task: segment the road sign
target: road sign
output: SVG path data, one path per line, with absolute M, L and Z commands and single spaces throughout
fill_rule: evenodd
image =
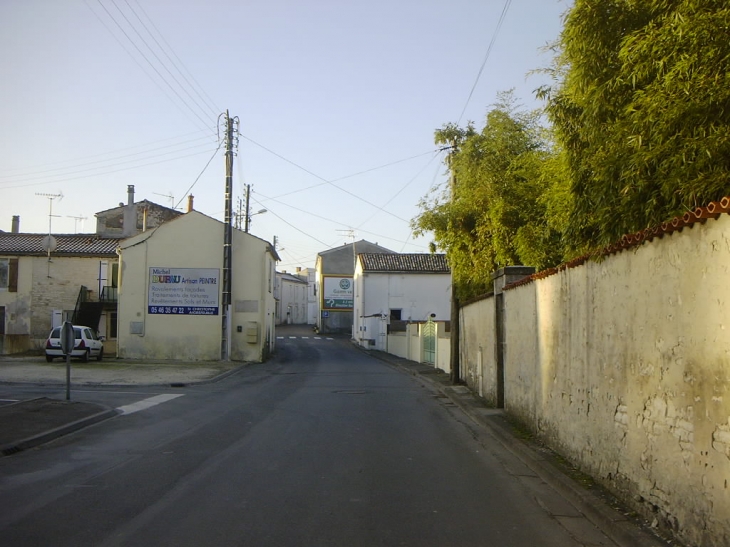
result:
M 75 345 L 75 335 L 72 323 L 65 320 L 61 328 L 60 338 L 61 348 L 64 355 L 68 355 L 72 353 Z

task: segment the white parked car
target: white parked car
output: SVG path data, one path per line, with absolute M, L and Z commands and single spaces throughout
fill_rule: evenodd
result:
M 97 361 L 101 361 L 103 357 L 103 337 L 98 337 L 93 329 L 85 326 L 78 326 L 74 325 L 75 343 L 74 348 L 71 353 L 71 358 L 78 358 L 85 362 L 91 357 L 95 357 Z M 65 357 L 61 348 L 61 342 L 60 337 L 61 331 L 61 327 L 55 327 L 50 333 L 46 343 L 45 349 L 46 361 L 50 362 L 56 357 L 64 358 Z

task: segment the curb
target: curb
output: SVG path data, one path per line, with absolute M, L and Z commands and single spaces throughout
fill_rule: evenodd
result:
M 108 409 L 89 416 L 30 437 L 0 447 L 0 457 L 8 456 L 46 443 L 89 426 L 119 415 L 115 410 Z
M 185 387 L 191 385 L 197 385 L 213 383 L 220 381 L 239 372 L 244 368 L 259 363 L 251 362 L 244 362 L 236 367 L 212 377 L 195 380 L 163 381 L 163 382 L 138 383 L 131 384 L 127 383 L 103 383 L 90 381 L 82 382 L 71 382 L 71 390 L 73 393 L 74 388 L 79 386 L 100 387 L 111 387 L 120 388 L 137 386 L 144 387 L 148 387 L 163 386 L 175 388 Z M 62 388 L 66 385 L 64 382 L 52 381 L 53 382 L 35 381 L 22 381 L 0 380 L 0 385 L 15 385 Z
M 437 389 L 441 394 L 448 398 L 466 415 L 475 423 L 483 428 L 508 451 L 534 472 L 543 481 L 558 492 L 594 525 L 619 546 L 634 547 L 659 547 L 670 545 L 614 509 L 593 493 L 579 486 L 575 481 L 545 460 L 539 453 L 528 444 L 517 439 L 507 430 L 492 423 L 474 410 L 474 406 L 463 400 L 465 397 L 453 389 L 453 385 L 446 386 L 434 380 L 430 376 L 386 356 L 387 354 L 365 350 L 356 345 L 362 351 L 404 372 L 421 379 Z M 470 389 L 466 397 L 472 399 L 476 397 Z

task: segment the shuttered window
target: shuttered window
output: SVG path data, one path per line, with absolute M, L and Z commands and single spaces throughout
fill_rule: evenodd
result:
M 8 288 L 9 292 L 17 292 L 18 288 L 18 279 L 19 259 L 15 258 L 15 259 L 9 259 Z

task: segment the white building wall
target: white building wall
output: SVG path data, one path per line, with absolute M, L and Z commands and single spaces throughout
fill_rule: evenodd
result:
M 645 515 L 674 532 L 689 545 L 730 545 L 730 338 L 728 322 L 730 299 L 730 215 L 725 215 L 604 258 L 601 262 L 590 262 L 506 291 L 505 407 L 530 427 L 540 438 Z M 472 370 L 475 352 L 481 349 L 492 355 L 494 298 L 468 305 L 462 312 L 462 356 L 467 355 L 467 369 Z M 484 391 L 492 393 L 491 360 L 484 355 Z
M 277 312 L 277 324 L 307 324 L 308 299 L 307 291 L 308 287 L 306 283 L 294 281 L 278 274 L 277 278 L 279 286 L 279 304 Z
M 389 315 L 391 309 L 400 309 L 402 321 L 426 321 L 432 313 L 436 321 L 447 321 L 450 316 L 450 275 L 429 273 L 415 274 L 391 273 L 363 273 L 359 263 L 355 277 L 355 289 L 354 338 L 360 345 L 387 352 L 387 337 L 382 330 L 380 317 Z
M 219 289 L 219 314 L 209 316 L 148 314 L 148 294 L 149 268 L 219 268 L 219 286 L 222 282 L 224 224 L 194 211 L 155 229 L 126 240 L 122 245 L 119 303 L 118 356 L 126 358 L 189 360 L 218 360 L 221 356 L 222 324 L 222 285 Z M 230 322 L 230 356 L 232 360 L 261 361 L 264 356 L 267 339 L 272 350 L 274 341 L 274 261 L 267 249 L 267 242 L 234 229 L 232 252 L 232 286 Z

